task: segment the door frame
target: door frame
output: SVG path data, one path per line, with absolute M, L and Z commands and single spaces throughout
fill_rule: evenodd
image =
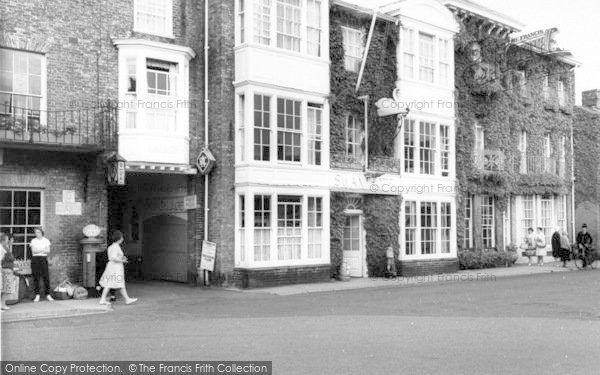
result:
M 368 270 L 366 256 L 366 232 L 364 228 L 364 218 L 363 211 L 359 209 L 344 209 L 344 216 L 358 216 L 359 222 L 358 224 L 359 228 L 359 238 L 360 242 L 359 247 L 359 257 L 362 261 L 361 262 L 361 268 L 360 272 L 361 276 L 353 276 L 356 277 L 363 277 L 363 278 L 368 276 Z M 344 252 L 343 245 L 343 237 L 342 240 L 342 257 Z

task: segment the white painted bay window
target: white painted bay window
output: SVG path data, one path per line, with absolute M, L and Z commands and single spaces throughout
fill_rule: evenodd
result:
M 404 202 L 403 211 L 405 227 L 403 237 L 405 250 L 403 256 L 408 259 L 413 258 L 430 258 L 444 256 L 455 252 L 452 215 L 452 203 L 445 201 L 423 200 L 424 201 L 408 200 Z
M 450 173 L 450 127 L 446 125 L 440 125 L 440 160 L 441 176 L 448 177 Z
M 172 0 L 134 0 L 134 31 L 166 37 L 173 37 L 173 4 Z
M 326 102 L 324 98 L 302 96 L 283 92 L 279 90 L 255 90 L 253 87 L 237 91 L 238 99 L 236 121 L 236 163 L 246 161 L 253 165 L 266 164 L 292 166 L 312 166 L 321 167 L 328 164 L 329 157 L 327 143 L 327 113 Z
M 236 265 L 246 267 L 265 267 L 291 265 L 323 264 L 329 262 L 329 221 L 327 215 L 329 209 L 328 194 L 316 195 L 308 193 L 300 194 L 289 194 L 290 190 L 276 192 L 272 194 L 266 194 L 252 189 L 248 192 L 240 193 L 236 209 L 238 210 L 237 231 Z
M 364 42 L 363 44 L 364 34 L 362 30 L 348 27 L 342 27 L 342 31 L 344 50 L 344 65 L 346 70 L 354 72 L 358 72 L 359 71 L 364 51 Z
M 240 43 L 245 43 L 246 39 L 245 32 L 246 34 L 246 0 L 238 0 L 238 23 L 240 27 L 239 28 L 239 37 Z
M 453 170 L 452 165 L 453 135 L 451 126 L 444 124 L 437 124 L 433 122 L 410 119 L 405 119 L 404 122 L 401 142 L 399 143 L 402 148 L 400 154 L 405 173 L 429 175 L 434 175 L 444 177 L 450 177 Z
M 168 163 L 173 164 L 189 164 L 189 60 L 195 56 L 194 51 L 187 47 L 150 41 L 143 39 L 124 39 L 114 41 L 119 49 L 119 152 L 127 161 Z
M 400 65 L 401 79 L 414 80 L 446 87 L 451 86 L 453 81 L 453 60 L 454 62 L 453 40 L 445 35 L 438 35 L 434 32 L 426 32 L 416 29 L 412 27 L 402 27 L 400 37 Z

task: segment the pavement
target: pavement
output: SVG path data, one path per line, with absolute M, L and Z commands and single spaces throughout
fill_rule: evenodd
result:
M 128 282 L 129 294 L 140 298 L 136 304 L 125 306 L 120 297 L 110 313 L 37 321 L 15 322 L 1 325 L 1 353 L 3 360 L 21 361 L 26 360 L 100 361 L 111 360 L 147 361 L 183 360 L 188 361 L 273 361 L 273 374 L 345 374 L 450 374 L 557 374 L 596 375 L 600 373 L 600 270 L 532 273 L 540 271 L 533 268 L 522 275 L 492 279 L 404 284 L 384 284 L 390 286 L 280 296 L 270 293 L 238 292 L 215 288 L 200 288 L 185 284 Z
M 576 270 L 572 264 L 565 268 L 555 266 L 551 263 L 543 266 L 516 265 L 512 267 L 461 271 L 452 274 L 406 277 L 399 277 L 390 279 L 380 278 L 353 278 L 347 282 L 334 280 L 324 283 L 298 284 L 266 288 L 250 289 L 226 288 L 224 290 L 248 294 L 267 294 L 279 296 L 288 296 L 301 294 L 356 290 L 370 288 L 380 288 L 465 281 L 494 281 L 499 278 L 546 274 L 558 272 L 568 272 Z M 95 314 L 101 314 L 112 311 L 118 302 L 110 307 L 98 305 L 98 298 L 92 298 L 85 300 L 67 300 L 48 302 L 42 298 L 41 302 L 35 303 L 27 301 L 12 305 L 10 310 L 4 312 L 0 315 L 2 323 L 7 323 L 56 318 L 62 318 Z M 160 282 L 131 282 L 128 288 L 132 296 L 142 298 L 147 303 L 162 303 L 183 298 L 187 295 L 189 285 Z M 223 290 L 219 288 L 210 288 L 214 290 Z

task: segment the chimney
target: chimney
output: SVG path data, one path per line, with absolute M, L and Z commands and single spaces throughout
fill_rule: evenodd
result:
M 600 110 L 600 89 L 596 89 L 594 90 L 589 90 L 582 92 L 582 106 L 598 110 Z

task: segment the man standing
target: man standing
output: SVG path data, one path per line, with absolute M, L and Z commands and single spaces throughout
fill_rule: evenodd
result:
M 587 224 L 583 224 L 581 231 L 577 235 L 576 240 L 577 246 L 582 255 L 584 255 L 582 258 L 583 260 L 583 267 L 587 267 L 586 257 L 584 256 L 591 247 L 593 240 L 591 236 L 587 231 Z

